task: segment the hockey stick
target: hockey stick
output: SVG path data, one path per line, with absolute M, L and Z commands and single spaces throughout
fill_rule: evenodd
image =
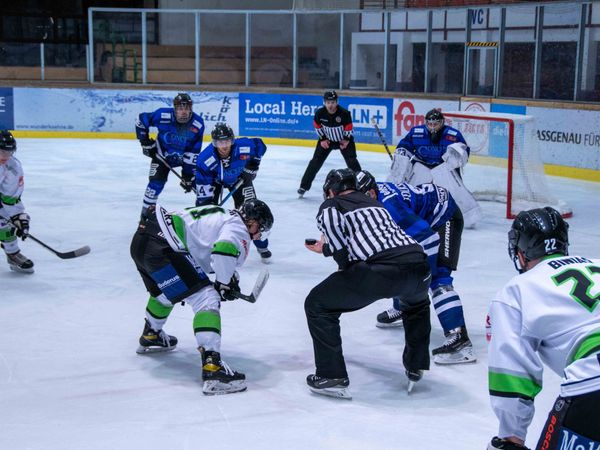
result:
M 371 121 L 381 141 L 384 146 L 386 151 L 391 159 L 393 160 L 393 157 L 391 152 L 390 151 L 384 136 L 377 124 L 375 117 L 373 117 Z
M 239 187 L 243 184 L 244 180 L 240 178 L 234 185 L 228 194 L 219 202 L 219 206 L 221 206 L 236 192 Z
M 263 269 L 259 274 L 256 280 L 253 288 L 251 293 L 247 295 L 240 293 L 242 292 L 235 291 L 231 292 L 232 295 L 239 299 L 247 301 L 251 303 L 255 303 L 266 284 L 269 278 L 269 273 L 267 269 Z
M 157 152 L 155 156 L 166 168 L 176 176 L 179 180 L 184 181 L 183 177 L 176 171 L 175 170 L 161 155 Z M 192 191 L 196 194 L 197 194 L 196 189 L 193 185 L 192 187 Z
M 28 237 L 48 250 L 53 253 L 57 256 L 62 259 L 71 259 L 88 254 L 91 250 L 89 246 L 86 245 L 77 249 L 71 251 L 65 252 L 60 252 L 54 249 L 40 240 L 34 236 L 28 233 Z
M 31 239 L 35 242 L 39 244 L 57 256 L 62 259 L 70 259 L 85 255 L 91 252 L 90 247 L 86 245 L 77 249 L 71 251 L 65 252 L 60 252 L 54 249 L 39 239 L 32 235 L 28 233 L 26 237 Z M 10 225 L 16 229 L 18 228 L 11 219 L 8 219 Z

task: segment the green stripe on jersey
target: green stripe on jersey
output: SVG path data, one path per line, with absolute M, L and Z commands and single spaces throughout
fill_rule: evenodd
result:
M 512 393 L 521 395 L 533 399 L 542 389 L 541 385 L 529 378 L 523 377 L 502 373 L 491 372 L 491 370 L 488 374 L 489 390 L 504 393 Z
M 239 249 L 232 242 L 226 241 L 217 241 L 214 245 L 211 254 L 217 254 L 235 257 L 237 257 L 240 253 Z
M 15 205 L 20 202 L 20 197 L 14 197 L 2 195 L 0 193 L 0 198 L 3 204 L 4 203 L 6 205 Z
M 593 333 L 585 338 L 578 347 L 576 351 L 570 360 L 572 362 L 586 357 L 600 350 L 600 331 Z
M 181 241 L 184 245 L 186 250 L 188 250 L 186 239 L 185 223 L 182 217 L 176 214 L 172 214 L 172 221 L 175 232 Z
M 157 319 L 166 319 L 169 315 L 173 309 L 173 305 L 167 306 L 160 302 L 154 297 L 151 296 L 148 301 L 147 305 L 146 310 L 151 316 Z
M 199 311 L 194 315 L 193 323 L 194 333 L 201 332 L 211 331 L 216 333 L 220 335 L 221 329 L 221 319 L 219 314 L 214 312 L 208 311 Z

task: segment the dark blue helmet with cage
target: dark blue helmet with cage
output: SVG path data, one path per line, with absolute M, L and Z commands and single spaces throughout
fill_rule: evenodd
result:
M 521 211 L 514 220 L 508 235 L 508 252 L 517 270 L 521 273 L 525 270 L 519 263 L 517 251 L 520 250 L 527 262 L 536 259 L 553 254 L 568 255 L 568 224 L 557 210 L 550 207 Z

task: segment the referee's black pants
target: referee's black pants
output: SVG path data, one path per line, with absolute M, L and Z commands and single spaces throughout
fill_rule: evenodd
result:
M 300 187 L 306 191 L 310 190 L 313 181 L 319 171 L 332 150 L 339 149 L 346 163 L 347 167 L 356 172 L 360 171 L 361 167 L 357 159 L 356 148 L 354 140 L 351 140 L 346 148 L 342 151 L 339 147 L 339 143 L 331 141 L 328 149 L 324 149 L 321 145 L 321 141 L 318 141 L 312 158 L 309 163 L 301 180 Z
M 420 253 L 409 253 L 381 263 L 358 262 L 347 269 L 332 274 L 312 289 L 305 301 L 305 311 L 314 349 L 317 376 L 328 378 L 339 378 L 348 377 L 342 350 L 339 318 L 342 313 L 358 310 L 382 298 L 399 297 L 408 308 L 402 312 L 405 334 L 405 346 L 403 356 L 403 364 L 408 370 L 429 369 L 429 343 L 431 330 L 428 291 L 431 277 L 425 255 Z

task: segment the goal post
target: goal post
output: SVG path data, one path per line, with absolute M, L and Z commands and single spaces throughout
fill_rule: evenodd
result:
M 476 171 L 465 170 L 465 183 L 477 199 L 506 203 L 506 218 L 514 218 L 521 210 L 550 206 L 558 210 L 563 217 L 572 217 L 573 211 L 568 205 L 554 196 L 549 188 L 542 161 L 536 134 L 536 118 L 530 115 L 483 112 L 457 111 L 443 112 L 446 124 L 460 130 L 471 150 L 470 162 L 483 165 Z

